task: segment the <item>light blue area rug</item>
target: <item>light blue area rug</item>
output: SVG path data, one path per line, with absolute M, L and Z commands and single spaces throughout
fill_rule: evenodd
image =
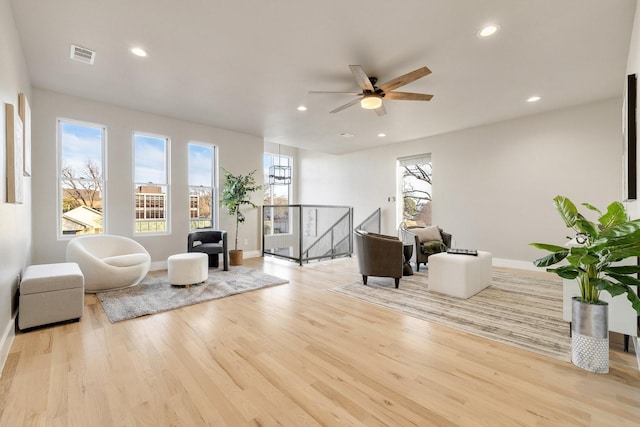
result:
M 166 272 L 161 275 L 148 275 L 139 285 L 119 290 L 95 293 L 107 316 L 112 323 L 124 320 L 161 312 L 254 290 L 287 283 L 287 281 L 251 268 L 240 266 L 230 266 L 228 272 L 221 269 L 209 269 L 209 276 L 207 281 L 203 284 L 187 287 L 177 287 L 169 284 Z

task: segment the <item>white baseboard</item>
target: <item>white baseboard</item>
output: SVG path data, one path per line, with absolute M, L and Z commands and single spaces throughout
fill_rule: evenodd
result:
M 167 270 L 167 261 L 165 260 L 166 261 L 161 261 L 151 262 L 150 267 L 150 271 Z M 262 252 L 260 250 L 257 250 L 253 251 L 243 251 L 243 259 L 249 258 L 260 257 L 262 256 Z
M 2 375 L 3 369 L 8 356 L 15 337 L 15 328 L 17 315 L 17 311 L 16 311 L 4 331 L 0 340 L 0 378 Z
M 535 267 L 532 261 L 525 261 L 505 259 L 497 258 L 493 258 L 492 265 L 496 267 L 510 268 L 523 270 L 536 271 L 545 271 L 544 268 Z
M 161 261 L 151 262 L 150 267 L 150 271 L 166 270 L 167 268 L 167 261 L 165 260 L 166 261 Z

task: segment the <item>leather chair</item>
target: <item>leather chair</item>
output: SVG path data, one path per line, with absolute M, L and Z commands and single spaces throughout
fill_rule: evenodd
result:
M 358 259 L 359 271 L 363 278 L 363 282 L 366 286 L 368 276 L 391 277 L 395 279 L 395 287 L 398 288 L 400 279 L 403 274 L 403 242 L 396 237 L 367 232 L 363 230 L 355 230 L 354 234 L 355 238 L 355 245 Z
M 429 234 L 429 230 L 433 231 L 433 226 L 429 227 L 421 226 L 408 226 L 403 222 L 400 227 L 400 232 L 403 242 L 415 245 L 414 251 L 416 258 L 416 271 L 419 271 L 421 263 L 427 265 L 429 256 L 438 253 L 445 252 L 451 248 L 452 235 L 443 231 L 440 227 L 437 228 L 441 239 L 425 240 L 424 238 L 426 234 Z
M 187 252 L 201 252 L 207 254 L 209 258 L 209 267 L 218 267 L 219 265 L 218 255 L 223 253 L 223 259 L 224 271 L 228 271 L 229 267 L 227 240 L 227 231 L 217 230 L 203 229 L 189 232 L 188 237 Z

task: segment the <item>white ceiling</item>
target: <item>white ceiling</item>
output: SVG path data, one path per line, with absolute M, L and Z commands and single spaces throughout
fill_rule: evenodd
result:
M 621 95 L 636 0 L 366 0 L 109 0 L 11 0 L 33 86 L 131 108 L 260 136 L 270 142 L 338 154 L 394 143 Z M 388 115 L 381 117 L 356 105 L 334 115 L 328 112 L 354 98 L 344 95 L 307 93 L 312 90 L 354 91 L 359 89 L 350 71 L 349 64 L 359 64 L 381 83 L 426 65 L 433 73 L 398 90 L 434 94 L 432 102 L 385 100 Z M 69 60 L 71 43 L 97 51 L 94 66 Z M 498 23 L 502 30 L 488 40 L 477 37 L 477 31 L 487 23 Z M 128 49 L 138 45 L 150 52 L 147 58 L 134 57 Z M 535 104 L 524 101 L 535 93 L 543 98 Z M 296 110 L 301 103 L 309 107 L 305 113 Z M 339 136 L 342 131 L 355 135 L 349 139 Z

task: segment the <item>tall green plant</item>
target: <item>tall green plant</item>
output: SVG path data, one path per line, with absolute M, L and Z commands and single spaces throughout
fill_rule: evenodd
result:
M 552 253 L 534 261 L 534 265 L 540 267 L 553 266 L 566 259 L 567 264 L 554 268 L 547 268 L 547 271 L 552 272 L 565 279 L 577 279 L 582 302 L 593 304 L 600 304 L 600 292 L 604 290 L 614 297 L 625 293 L 633 308 L 640 314 L 640 299 L 629 285 L 640 285 L 637 275 L 640 269 L 636 262 L 632 265 L 620 265 L 620 262 L 628 258 L 640 256 L 640 219 L 629 221 L 624 205 L 619 202 L 614 202 L 609 205 L 605 214 L 591 204 L 583 203 L 584 207 L 599 214 L 598 223 L 588 221 L 577 209 L 573 202 L 564 196 L 555 196 L 554 203 L 566 226 L 576 231 L 575 244 L 568 247 L 541 243 L 530 243 L 535 247 Z
M 221 204 L 226 208 L 229 215 L 235 216 L 236 220 L 235 241 L 234 250 L 238 250 L 238 238 L 239 224 L 245 222 L 245 216 L 240 209 L 246 205 L 255 208 L 258 206 L 249 199 L 252 193 L 261 189 L 262 187 L 256 184 L 254 176 L 255 170 L 246 175 L 233 175 L 228 171 L 223 169 L 225 181 L 225 186 L 222 195 Z

